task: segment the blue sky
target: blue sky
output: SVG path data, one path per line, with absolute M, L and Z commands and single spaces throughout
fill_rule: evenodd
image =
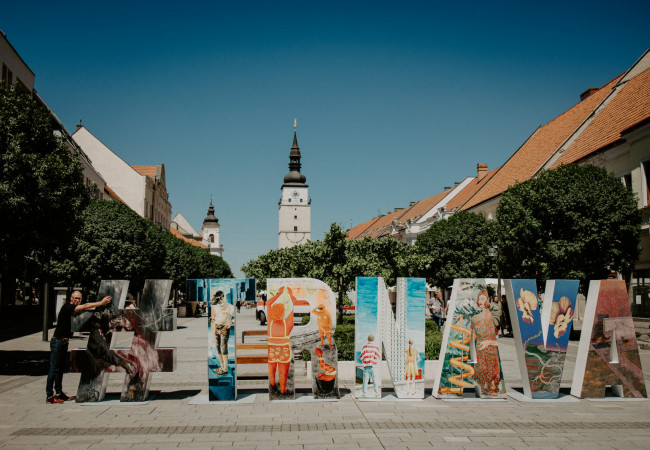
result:
M 287 173 L 294 118 L 298 118 L 298 140 L 312 200 L 312 239 L 320 239 L 333 221 L 348 229 L 378 214 L 430 196 L 476 172 L 476 163 L 487 163 L 490 169 L 503 164 L 536 128 L 578 102 L 580 93 L 589 87 L 601 86 L 628 68 L 649 46 L 650 1 L 598 2 L 465 2 L 456 6 L 446 2 L 329 1 L 141 2 L 13 1 L 2 6 L 0 28 L 36 75 L 36 89 L 72 133 L 78 121 L 131 165 L 165 164 L 173 215 L 180 212 L 199 230 L 212 194 L 220 224 L 224 256 L 238 276 L 241 264 L 277 246 L 278 204 L 283 176 Z

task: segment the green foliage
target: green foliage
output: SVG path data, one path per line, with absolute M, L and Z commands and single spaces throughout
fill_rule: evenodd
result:
M 0 274 L 10 269 L 15 273 L 21 270 L 27 257 L 41 265 L 49 260 L 50 256 L 58 249 L 67 247 L 81 224 L 80 214 L 90 201 L 91 189 L 85 186 L 81 165 L 75 152 L 59 137 L 54 134 L 51 115 L 46 109 L 35 102 L 30 94 L 22 92 L 15 86 L 11 88 L 0 87 L 0 218 Z
M 572 278 L 582 280 L 584 286 L 587 280 L 606 278 L 613 270 L 629 275 L 639 255 L 639 246 L 641 218 L 635 195 L 615 177 L 607 173 L 604 169 L 593 166 L 566 165 L 554 170 L 544 171 L 536 178 L 510 188 L 503 196 L 497 210 L 498 227 L 499 264 L 503 277 L 537 278 L 539 284 L 554 278 Z
M 207 250 L 195 247 L 175 237 L 169 232 L 157 229 L 152 222 L 142 218 L 122 203 L 110 201 L 95 201 L 82 213 L 83 225 L 68 252 L 61 254 L 52 264 L 53 273 L 60 284 L 67 285 L 81 284 L 91 289 L 98 287 L 101 279 L 130 279 L 130 290 L 135 293 L 142 289 L 145 279 L 168 278 L 174 280 L 174 289 L 182 289 L 186 278 L 217 277 L 232 277 L 228 264 L 220 258 L 210 255 Z
M 495 273 L 493 262 L 489 255 L 489 250 L 492 246 L 494 235 L 495 224 L 488 221 L 480 215 L 461 211 L 447 219 L 436 222 L 424 233 L 418 239 L 415 245 L 420 269 L 419 274 L 426 277 L 430 284 L 444 288 L 450 286 L 455 278 L 464 278 L 487 277 Z
M 380 276 L 385 278 L 388 285 L 394 284 L 397 277 L 411 275 L 417 259 L 413 257 L 410 246 L 390 238 L 382 239 L 346 240 L 347 234 L 338 224 L 332 223 L 329 230 L 322 241 L 311 241 L 299 246 L 271 251 L 244 265 L 241 269 L 247 277 L 255 277 L 260 290 L 266 288 L 266 278 L 310 277 L 324 281 L 338 295 L 337 304 L 339 319 L 342 315 L 342 308 L 345 303 L 345 292 L 354 289 L 356 276 Z
M 431 320 L 426 320 L 425 325 L 425 360 L 436 360 L 438 359 L 442 343 L 442 333 L 435 322 Z

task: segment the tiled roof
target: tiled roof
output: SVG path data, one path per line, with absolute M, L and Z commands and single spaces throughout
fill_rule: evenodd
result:
M 121 198 L 118 194 L 113 191 L 109 186 L 105 184 L 104 186 L 104 190 L 105 190 L 107 194 L 115 200 L 120 202 L 128 206 Z
M 193 239 L 186 238 L 186 237 L 182 235 L 180 231 L 174 228 L 170 228 L 170 230 L 171 234 L 177 238 L 189 243 L 194 246 L 201 248 L 207 249 L 208 247 L 200 242 Z
M 157 171 L 157 166 L 147 166 L 133 165 L 132 168 L 141 175 L 150 177 L 153 179 L 155 179 Z
M 477 177 L 464 187 L 465 188 L 451 199 L 446 205 L 447 211 L 455 211 L 459 209 L 469 200 L 475 195 L 475 193 L 489 181 L 500 168 L 496 168 L 489 172 L 479 181 Z
M 517 183 L 526 181 L 532 177 L 538 170 L 595 109 L 605 98 L 620 77 L 617 77 L 585 99 L 554 119 L 538 128 L 528 139 L 462 208 L 468 209 L 501 194 L 511 186 Z
M 368 221 L 356 226 L 349 231 L 348 239 L 361 239 L 368 237 L 375 239 L 389 234 L 394 220 L 398 220 L 402 224 L 408 220 L 415 221 L 430 210 L 444 198 L 452 190 L 450 189 L 420 201 L 403 209 L 398 210 L 380 217 L 376 217 Z
M 613 144 L 621 139 L 621 132 L 649 118 L 650 114 L 650 70 L 649 68 L 627 82 L 625 86 L 620 91 L 569 148 L 555 163 L 553 168 L 563 164 L 569 164 L 577 161 L 602 148 Z

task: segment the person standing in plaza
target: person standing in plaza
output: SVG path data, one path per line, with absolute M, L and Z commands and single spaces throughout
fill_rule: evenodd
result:
M 375 369 L 381 361 L 381 354 L 378 346 L 374 342 L 375 338 L 374 335 L 368 335 L 368 340 L 367 344 L 363 346 L 359 358 L 363 366 L 363 380 L 362 389 L 363 395 L 365 398 L 368 385 L 371 381 L 373 383 L 374 397 L 379 397 L 380 393 L 378 391 L 375 374 Z
M 433 297 L 429 300 L 428 305 L 432 320 L 436 321 L 439 328 L 443 327 L 442 326 L 443 310 L 442 303 L 440 299 L 440 293 L 436 292 Z
M 493 322 L 495 329 L 496 336 L 498 337 L 502 329 L 502 325 L 501 321 L 502 315 L 502 306 L 497 295 L 493 296 L 493 301 L 490 305 L 489 309 L 491 313 L 493 318 Z
M 75 291 L 71 293 L 70 301 L 63 305 L 60 310 L 57 319 L 57 325 L 50 343 L 51 354 L 50 355 L 50 365 L 46 385 L 46 402 L 51 404 L 60 403 L 70 399 L 62 390 L 62 378 L 66 363 L 68 359 L 67 355 L 69 339 L 73 336 L 72 327 L 72 317 L 74 313 L 90 309 L 109 304 L 112 300 L 111 296 L 104 297 L 101 301 L 89 303 L 81 305 L 82 295 L 81 291 Z M 54 394 L 56 389 L 56 397 Z

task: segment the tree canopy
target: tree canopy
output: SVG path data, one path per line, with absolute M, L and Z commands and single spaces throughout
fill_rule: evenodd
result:
M 629 275 L 639 256 L 639 248 L 641 217 L 636 198 L 632 191 L 603 169 L 592 165 L 566 165 L 556 169 L 541 172 L 538 177 L 512 187 L 503 195 L 497 210 L 499 259 L 502 275 L 508 277 L 535 278 L 541 283 L 548 279 L 559 278 L 575 278 L 583 281 L 606 278 L 613 271 Z
M 169 278 L 173 280 L 175 289 L 182 289 L 187 278 L 219 278 L 232 277 L 232 273 L 227 263 L 221 258 L 212 255 L 205 249 L 197 248 L 175 237 L 167 231 L 156 228 L 152 222 L 142 218 L 122 203 L 110 201 L 94 201 L 82 214 L 83 226 L 66 253 L 61 255 L 53 264 L 53 270 L 58 282 L 68 285 L 80 284 L 93 289 L 98 286 L 101 279 L 127 279 L 131 281 L 130 288 L 135 292 L 141 290 L 147 278 Z
M 407 244 L 398 242 L 391 238 L 381 239 L 347 240 L 347 234 L 337 223 L 332 223 L 322 241 L 310 241 L 302 245 L 284 249 L 272 250 L 245 264 L 242 269 L 246 276 L 256 278 L 258 286 L 264 290 L 267 278 L 309 277 L 323 280 L 338 295 L 337 306 L 340 315 L 342 311 L 345 292 L 354 289 L 356 276 L 383 276 L 388 284 L 394 284 L 397 276 L 410 276 L 412 265 L 415 261 L 410 252 L 410 248 Z
M 12 268 L 14 272 L 23 265 L 26 258 L 34 260 L 40 265 L 47 261 L 56 249 L 67 246 L 82 223 L 80 214 L 90 201 L 91 190 L 85 186 L 81 164 L 76 153 L 58 136 L 54 134 L 52 124 L 53 118 L 45 108 L 35 102 L 30 93 L 23 92 L 15 85 L 10 88 L 0 87 L 0 215 L 3 219 L 0 223 L 0 274 Z
M 464 278 L 485 277 L 495 274 L 494 262 L 489 255 L 489 250 L 493 246 L 494 232 L 494 223 L 488 221 L 480 215 L 464 211 L 460 211 L 445 220 L 441 220 L 432 224 L 430 228 L 418 237 L 415 246 L 419 261 L 420 273 L 425 276 L 431 285 L 446 288 L 452 284 L 455 278 Z

